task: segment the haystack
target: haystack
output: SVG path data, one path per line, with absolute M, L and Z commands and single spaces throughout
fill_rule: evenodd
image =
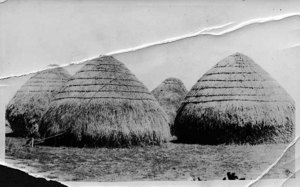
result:
M 179 141 L 192 143 L 211 144 L 223 144 L 236 143 L 240 144 L 247 143 L 251 144 L 270 143 L 289 143 L 294 137 L 294 128 L 295 118 L 294 113 L 295 109 L 295 105 L 293 100 L 281 86 L 266 72 L 250 58 L 240 53 L 236 53 L 222 60 L 200 78 L 187 95 L 178 112 L 175 122 L 175 133 Z
M 153 144 L 159 144 L 167 140 L 170 136 L 167 117 L 165 113 L 155 98 L 141 82 L 127 69 L 123 63 L 111 56 L 104 56 L 92 60 L 82 67 L 66 85 L 63 90 L 58 93 L 45 114 L 43 115 L 40 126 L 40 134 L 45 137 L 56 136 L 45 143 L 55 145 L 82 146 L 103 146 L 112 147 Z
M 159 103 L 167 114 L 169 118 L 170 127 L 172 134 L 173 132 L 173 125 L 177 112 L 178 108 L 180 107 L 181 103 L 186 95 L 187 94 L 187 90 L 181 80 L 180 80 L 176 78 L 169 78 L 165 80 L 157 87 L 151 92 L 155 97 L 158 101 Z
M 6 118 L 10 125 L 15 135 L 20 136 L 27 136 L 33 124 L 38 123 L 38 122 L 56 93 L 60 90 L 63 85 L 70 77 L 69 73 L 61 67 L 55 67 L 52 65 L 47 69 L 37 73 L 33 76 L 19 89 L 15 95 L 10 101 L 7 107 L 6 112 Z

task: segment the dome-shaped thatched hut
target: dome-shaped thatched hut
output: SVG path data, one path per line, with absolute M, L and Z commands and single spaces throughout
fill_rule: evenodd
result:
M 193 143 L 209 144 L 236 143 L 240 144 L 247 143 L 251 144 L 268 143 L 286 143 L 291 141 L 294 136 L 294 123 L 295 119 L 294 112 L 295 108 L 293 99 L 286 93 L 286 91 L 259 66 L 248 57 L 240 53 L 236 53 L 222 60 L 200 78 L 187 95 L 182 105 L 178 111 L 174 126 L 176 135 L 179 141 Z
M 146 144 L 159 144 L 167 140 L 170 136 L 167 117 L 165 113 L 155 98 L 148 90 L 125 66 L 125 65 L 111 56 L 104 56 L 92 60 L 82 67 L 56 96 L 46 113 L 43 116 L 40 126 L 40 134 L 46 137 L 63 134 L 46 142 L 46 143 L 54 145 L 87 146 L 107 146 L 111 147 L 128 146 Z
M 13 132 L 16 136 L 27 136 L 31 129 L 32 125 L 38 123 L 38 122 L 56 93 L 60 90 L 64 83 L 71 77 L 67 71 L 60 67 L 52 65 L 47 69 L 39 72 L 34 75 L 19 89 L 15 95 L 10 101 L 7 107 L 6 112 L 6 118 L 10 125 Z
M 178 108 L 180 107 L 181 103 L 186 95 L 187 94 L 187 90 L 184 85 L 182 81 L 176 78 L 168 78 L 165 80 L 151 92 L 155 97 L 158 101 L 159 103 L 167 114 L 169 118 L 170 127 L 172 134 L 173 132 L 173 125 L 177 112 Z

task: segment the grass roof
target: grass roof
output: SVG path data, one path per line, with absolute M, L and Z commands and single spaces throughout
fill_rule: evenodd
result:
M 179 140 L 185 142 L 207 144 L 238 143 L 248 143 L 252 144 L 267 143 L 286 143 L 291 141 L 294 136 L 294 131 L 295 115 L 294 117 L 295 105 L 293 100 L 288 94 L 273 78 L 250 58 L 240 53 L 236 53 L 222 60 L 200 78 L 187 95 L 178 112 L 175 122 L 175 133 Z
M 27 136 L 33 124 L 38 122 L 56 93 L 60 90 L 64 83 L 71 77 L 67 71 L 60 67 L 55 68 L 52 66 L 51 68 L 39 72 L 34 75 L 23 85 L 21 87 L 10 101 L 8 104 L 6 111 L 6 118 L 10 125 L 15 135 L 20 136 Z
M 155 97 L 158 101 L 159 103 L 167 114 L 169 118 L 169 122 L 171 131 L 173 134 L 173 126 L 177 111 L 181 104 L 181 103 L 186 95 L 187 94 L 187 90 L 184 85 L 182 81 L 176 78 L 167 78 L 151 92 Z
M 126 146 L 146 144 L 159 144 L 167 140 L 170 136 L 167 117 L 165 113 L 157 101 L 144 85 L 127 69 L 123 63 L 111 56 L 103 56 L 90 61 L 69 80 L 63 90 L 58 93 L 47 111 L 42 118 L 40 126 L 40 133 L 45 137 L 52 136 L 64 132 L 64 134 L 46 143 L 54 145 L 87 146 Z

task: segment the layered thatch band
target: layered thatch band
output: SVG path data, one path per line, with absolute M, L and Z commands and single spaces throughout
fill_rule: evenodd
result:
M 67 80 L 71 77 L 67 71 L 60 67 L 53 68 L 52 64 L 52 68 L 39 72 L 34 75 L 19 89 L 15 95 L 10 101 L 7 107 L 6 112 L 6 118 L 10 125 L 14 134 L 17 136 L 27 136 L 31 134 L 32 126 L 38 123 L 41 117 L 46 110 L 48 106 L 51 101 Z
M 170 135 L 167 116 L 154 97 L 148 90 L 125 66 L 125 65 L 113 57 L 109 56 L 104 56 L 90 61 L 68 81 L 62 90 L 58 93 L 41 120 L 40 133 L 45 137 L 53 136 L 65 132 L 60 136 L 52 139 L 46 142 L 53 145 L 88 146 L 112 146 L 112 147 L 155 144 L 159 144 L 168 140 Z
M 239 53 L 237 53 L 222 60 L 200 78 L 187 95 L 178 112 L 175 122 L 175 133 L 179 140 L 183 142 L 207 144 L 238 143 L 260 144 L 261 143 L 287 143 L 294 139 L 295 121 L 295 105 L 293 100 L 284 89 L 259 66 L 248 57 Z
M 167 78 L 151 92 L 158 101 L 159 103 L 167 114 L 169 118 L 170 127 L 171 131 L 171 134 L 174 134 L 173 126 L 177 111 L 187 93 L 187 91 L 182 81 L 176 78 Z

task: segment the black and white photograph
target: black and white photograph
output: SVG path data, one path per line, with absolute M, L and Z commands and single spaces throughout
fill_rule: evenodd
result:
M 300 100 L 299 76 L 300 68 L 300 2 L 296 0 L 269 0 L 265 1 L 253 0 L 174 0 L 155 1 L 151 0 L 98 0 L 2 0 L 0 4 L 0 122 L 1 126 L 0 149 L 0 186 L 7 186 L 181 186 L 299 186 L 299 176 L 299 131 L 297 105 Z

